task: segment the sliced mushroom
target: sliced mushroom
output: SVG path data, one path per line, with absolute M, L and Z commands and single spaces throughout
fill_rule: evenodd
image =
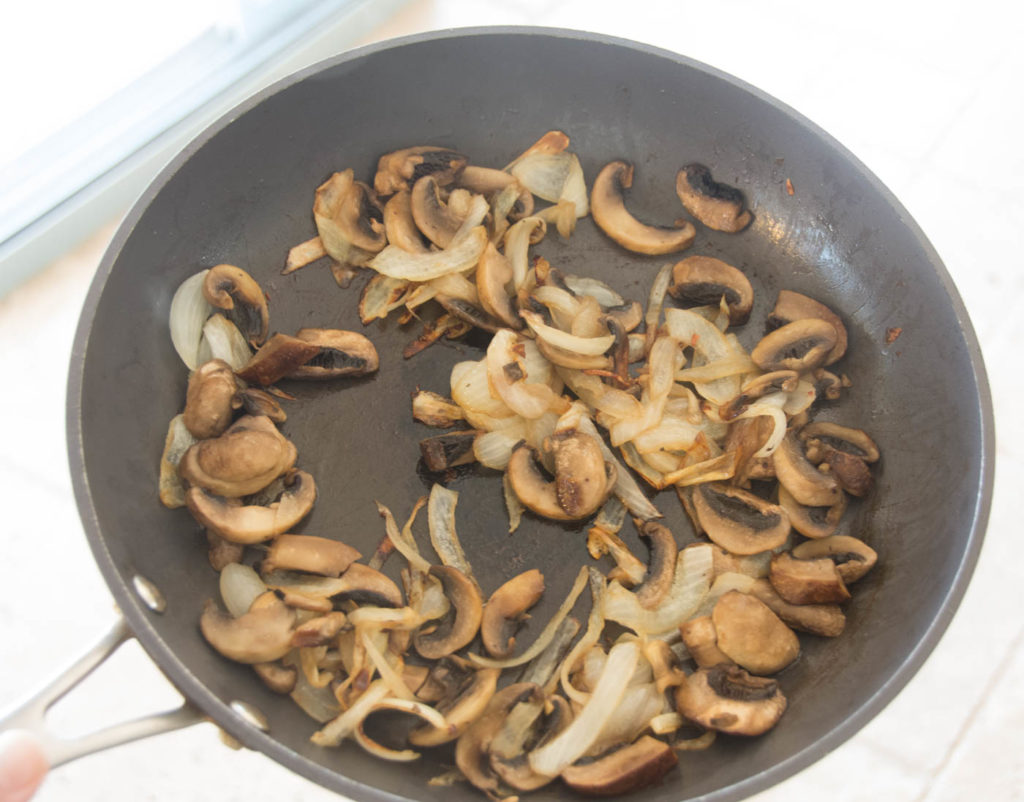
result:
M 427 239 L 439 248 L 448 248 L 466 216 L 442 198 L 439 184 L 433 175 L 426 175 L 416 181 L 411 190 L 410 197 L 410 211 L 418 229 Z
M 561 778 L 571 788 L 585 794 L 607 796 L 634 792 L 659 782 L 678 762 L 675 752 L 667 743 L 648 735 L 644 735 L 632 744 L 618 746 L 595 758 L 582 760 L 563 770 Z
M 749 482 L 755 470 L 755 456 L 767 442 L 774 430 L 775 424 L 773 419 L 767 416 L 761 415 L 736 420 L 730 425 L 723 448 L 726 453 L 735 454 L 734 473 L 730 483 L 738 487 L 749 487 Z
M 452 400 L 432 391 L 417 389 L 412 395 L 412 413 L 415 420 L 430 426 L 441 428 L 449 428 L 455 426 L 466 417 L 461 407 Z
M 426 725 L 412 730 L 408 737 L 410 744 L 421 747 L 438 746 L 455 740 L 463 734 L 485 709 L 495 693 L 500 670 L 495 668 L 482 668 L 475 671 L 452 693 L 439 701 L 436 705 L 437 710 L 443 714 L 447 723 L 447 727 L 441 728 Z
M 312 476 L 302 471 L 296 471 L 288 480 L 285 490 L 279 500 L 265 506 L 243 506 L 239 500 L 212 495 L 200 487 L 191 487 L 186 494 L 186 504 L 197 521 L 229 541 L 248 545 L 268 540 L 293 528 L 311 510 L 316 498 L 316 488 Z
M 784 543 L 790 532 L 790 524 L 788 516 L 784 509 L 746 491 L 718 483 L 704 483 L 696 487 L 693 496 L 693 502 L 701 527 L 712 541 L 734 554 L 749 555 L 776 548 Z
M 427 253 L 429 249 L 429 244 L 418 228 L 412 214 L 409 190 L 400 190 L 384 205 L 383 214 L 383 220 L 388 243 L 396 246 L 410 253 Z
M 248 612 L 236 618 L 223 611 L 211 600 L 207 601 L 200 619 L 200 629 L 207 642 L 222 655 L 237 662 L 250 664 L 271 662 L 284 656 L 291 648 L 291 638 L 295 623 L 295 612 L 281 601 L 272 591 L 257 598 Z
M 672 587 L 675 577 L 678 548 L 675 538 L 671 531 L 664 525 L 652 520 L 641 523 L 639 527 L 640 535 L 648 541 L 650 546 L 650 553 L 647 570 L 641 583 L 633 589 L 638 601 L 642 607 L 649 610 L 657 608 L 664 600 Z
M 334 586 L 333 597 L 350 600 L 362 605 L 392 608 L 402 607 L 404 603 L 401 590 L 391 579 L 379 571 L 361 563 L 353 562 L 341 576 L 342 582 Z
M 252 357 L 248 363 L 237 372 L 238 377 L 251 384 L 268 386 L 291 374 L 322 352 L 319 345 L 276 332 Z
M 208 545 L 207 559 L 214 571 L 221 572 L 228 564 L 240 563 L 244 555 L 244 546 L 226 540 L 210 530 L 204 530 Z
M 790 370 L 807 371 L 820 367 L 837 341 L 836 329 L 828 322 L 816 319 L 803 319 L 785 325 L 765 335 L 752 350 L 750 356 L 757 366 L 766 371 Z
M 673 268 L 671 285 L 668 291 L 675 298 L 699 305 L 717 305 L 724 296 L 729 311 L 729 325 L 741 325 L 748 320 L 753 304 L 753 288 L 743 272 L 721 260 L 710 256 L 694 255 L 681 260 Z
M 515 643 L 514 632 L 525 617 L 526 611 L 536 604 L 545 589 L 543 574 L 537 569 L 531 569 L 512 578 L 495 590 L 484 606 L 480 628 L 481 640 L 488 653 L 498 659 L 510 657 L 513 651 Z
M 203 364 L 193 372 L 189 379 L 184 414 L 184 423 L 189 432 L 198 439 L 217 437 L 230 425 L 235 410 L 239 406 L 237 381 L 231 368 L 224 360 L 214 359 Z
M 734 420 L 749 408 L 750 404 L 769 393 L 778 392 L 791 392 L 796 389 L 800 377 L 796 370 L 781 370 L 761 374 L 747 381 L 741 386 L 739 394 L 729 401 L 719 407 L 719 415 L 723 421 L 729 422 Z
M 779 327 L 799 320 L 816 319 L 830 323 L 836 331 L 836 341 L 825 358 L 823 365 L 831 365 L 843 356 L 847 348 L 848 340 L 847 330 L 839 317 L 830 308 L 807 296 L 788 290 L 781 290 L 775 305 L 768 319 L 768 326 Z
M 798 560 L 813 560 L 826 557 L 834 563 L 843 582 L 848 585 L 864 576 L 877 562 L 877 553 L 869 546 L 858 538 L 842 535 L 835 535 L 803 543 L 792 550 L 792 556 Z
M 238 391 L 237 396 L 242 408 L 246 414 L 256 416 L 266 416 L 276 423 L 284 423 L 287 419 L 287 414 L 277 400 L 270 393 L 257 388 L 247 387 Z
M 224 310 L 228 319 L 232 321 L 247 340 L 254 346 L 259 346 L 265 339 L 268 333 L 269 315 L 267 300 L 258 283 L 244 270 L 233 265 L 221 264 L 209 269 L 203 284 L 203 294 L 207 301 L 216 308 Z
M 622 192 L 633 184 L 633 166 L 623 161 L 613 161 L 603 167 L 594 182 L 591 194 L 591 210 L 595 223 L 612 239 L 625 248 L 638 253 L 655 255 L 671 253 L 690 247 L 697 232 L 691 223 L 683 221 L 677 228 L 660 228 L 641 223 L 626 209 Z
M 463 298 L 456 297 L 442 293 L 438 293 L 433 297 L 452 317 L 470 325 L 492 333 L 496 332 L 503 327 L 501 322 L 491 316 L 481 308 Z
M 495 796 L 499 788 L 499 778 L 492 768 L 489 758 L 489 751 L 493 738 L 499 731 L 512 710 L 520 703 L 536 699 L 543 701 L 543 693 L 535 683 L 514 683 L 498 691 L 492 696 L 485 709 L 458 739 L 455 749 L 455 763 L 468 780 L 478 789 Z
M 263 560 L 261 570 L 266 573 L 276 570 L 290 570 L 317 574 L 325 576 L 337 577 L 347 570 L 350 565 L 361 556 L 360 552 L 348 545 L 339 541 L 315 536 L 284 534 L 275 538 Z
M 798 605 L 807 604 L 839 603 L 850 599 L 850 594 L 843 581 L 835 562 L 827 557 L 807 559 L 797 559 L 787 552 L 773 556 L 770 567 L 769 580 L 779 596 L 789 603 Z
M 457 177 L 456 182 L 460 187 L 464 187 L 475 193 L 491 198 L 509 187 L 514 187 L 517 191 L 517 198 L 508 216 L 512 220 L 518 220 L 531 215 L 534 209 L 534 197 L 511 173 L 501 170 L 471 165 L 466 165 Z
M 713 180 L 710 170 L 702 164 L 692 163 L 685 166 L 678 172 L 676 180 L 676 192 L 684 208 L 704 225 L 715 230 L 733 233 L 740 231 L 750 223 L 752 216 L 746 209 L 742 193 L 736 188 Z
M 474 443 L 481 432 L 474 430 L 465 430 L 447 433 L 424 439 L 420 441 L 420 449 L 424 464 L 427 470 L 433 472 L 442 472 L 461 465 L 469 464 L 476 461 L 473 449 Z
M 520 791 L 534 791 L 550 783 L 555 778 L 536 773 L 529 764 L 528 753 L 544 745 L 558 735 L 571 723 L 573 716 L 569 703 L 561 696 L 553 695 L 546 698 L 533 696 L 518 702 L 510 711 L 504 722 L 491 741 L 489 758 L 492 770 L 508 785 Z
M 513 273 L 511 262 L 492 243 L 488 244 L 477 266 L 475 277 L 480 302 L 486 312 L 502 322 L 506 326 L 517 330 L 522 328 L 524 323 L 514 305 L 508 289 L 512 281 Z
M 424 176 L 431 174 L 440 186 L 446 186 L 453 182 L 461 170 L 466 166 L 467 158 L 451 149 L 433 146 L 416 146 L 388 153 L 380 157 L 374 181 L 374 188 L 379 195 L 387 196 L 404 189 L 408 189 Z
M 567 432 L 552 442 L 555 453 L 555 480 L 549 480 L 542 472 L 537 451 L 525 443 L 518 445 L 512 452 L 506 471 L 511 488 L 523 505 L 538 514 L 554 520 L 578 520 L 594 512 L 607 498 L 614 486 L 617 473 L 614 464 L 605 461 L 602 453 L 592 437 L 576 431 L 574 437 Z M 582 438 L 589 438 L 589 443 Z
M 680 685 L 676 693 L 676 705 L 680 714 L 706 728 L 737 735 L 760 735 L 773 727 L 786 709 L 787 702 L 776 680 L 753 676 L 738 666 L 720 665 L 709 668 L 701 668 Z
M 451 610 L 432 632 L 419 631 L 413 638 L 413 643 L 418 653 L 426 659 L 437 659 L 451 654 L 471 642 L 478 632 L 482 618 L 483 604 L 477 585 L 462 572 L 451 566 L 432 566 L 429 573 L 442 583 L 445 593 L 451 604 Z
M 342 266 L 363 266 L 386 246 L 387 240 L 383 217 L 383 209 L 372 189 L 364 183 L 355 179 L 353 169 L 348 169 L 335 173 L 316 190 L 313 208 L 314 220 L 325 251 Z
M 798 630 L 825 637 L 838 637 L 845 629 L 845 616 L 838 604 L 816 604 L 794 605 L 784 600 L 774 589 L 768 579 L 756 579 L 749 592 L 762 601 L 789 626 Z
M 709 668 L 723 663 L 727 664 L 733 662 L 717 645 L 717 633 L 711 615 L 691 619 L 683 623 L 679 628 L 682 639 L 690 655 L 699 668 Z
M 183 479 L 216 495 L 228 498 L 234 498 L 257 493 L 293 467 L 297 457 L 297 448 L 283 436 L 268 417 L 243 416 L 218 437 L 199 441 L 186 451 L 179 464 L 179 473 Z
M 799 642 L 795 634 L 761 601 L 753 596 L 735 591 L 729 591 L 720 598 L 713 609 L 711 616 L 717 636 L 716 647 L 739 666 L 754 674 L 773 674 L 783 669 L 795 660 L 799 653 Z
M 375 372 L 379 365 L 378 353 L 372 342 L 359 332 L 332 329 L 302 328 L 295 334 L 296 339 L 315 345 L 319 350 L 314 356 L 289 373 L 287 378 L 323 380 L 346 376 L 360 376 Z
M 875 463 L 880 457 L 879 449 L 871 437 L 862 430 L 829 422 L 816 422 L 805 425 L 799 432 L 799 439 L 804 442 L 810 461 L 822 462 L 830 452 L 838 451 L 857 457 L 867 463 Z
M 825 538 L 835 533 L 847 506 L 847 497 L 845 493 L 841 493 L 838 501 L 830 507 L 807 506 L 798 503 L 780 482 L 779 489 L 779 503 L 789 514 L 792 527 L 805 537 L 814 538 Z
M 869 468 L 863 459 L 842 452 L 832 451 L 826 456 L 826 463 L 830 472 L 841 488 L 851 495 L 860 498 L 869 494 L 874 484 L 874 479 Z
M 831 507 L 839 503 L 842 492 L 834 477 L 816 468 L 807 458 L 800 442 L 792 430 L 785 435 L 779 446 L 771 455 L 777 478 L 796 502 L 803 505 L 813 507 Z
M 322 646 L 331 643 L 347 622 L 347 617 L 343 612 L 333 611 L 321 616 L 307 620 L 297 626 L 292 635 L 291 644 L 294 648 L 306 648 Z
M 291 693 L 297 682 L 297 670 L 293 667 L 286 667 L 277 662 L 253 663 L 253 669 L 267 687 L 276 693 L 283 695 Z
M 848 383 L 835 374 L 822 368 L 818 368 L 812 372 L 812 377 L 814 381 L 814 388 L 817 397 L 832 401 L 837 400 L 841 397 L 841 392 L 844 387 L 849 387 Z
M 433 704 L 445 699 L 453 698 L 458 694 L 459 690 L 468 684 L 474 675 L 475 667 L 467 659 L 451 655 L 432 662 L 424 679 L 416 691 L 418 698 L 427 703 Z

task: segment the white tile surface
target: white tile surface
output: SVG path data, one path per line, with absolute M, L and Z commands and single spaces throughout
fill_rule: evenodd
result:
M 1024 433 L 1017 409 L 1024 394 L 1019 346 L 1024 339 L 1024 151 L 1018 142 L 1024 119 L 1019 84 L 1024 68 L 1021 7 L 991 0 L 973 3 L 861 2 L 854 6 L 798 0 L 703 3 L 675 0 L 638 0 L 624 7 L 576 0 L 417 0 L 377 34 L 380 38 L 436 28 L 491 24 L 534 24 L 583 28 L 633 38 L 683 53 L 735 74 L 782 99 L 828 130 L 871 167 L 901 199 L 945 260 L 976 326 L 988 364 L 997 416 L 999 466 L 992 517 L 976 576 L 949 631 L 909 687 L 862 732 L 809 769 L 756 797 L 761 801 L 817 799 L 941 802 L 982 799 L 999 802 L 1024 798 L 1024 639 L 1019 611 L 1024 607 L 1024 563 L 1020 558 L 1020 520 L 1015 503 L 1024 475 Z M 40 551 L 61 556 L 46 563 L 47 579 L 61 590 L 27 600 L 8 583 L 0 588 L 0 622 L 11 643 L 33 643 L 30 649 L 0 651 L 0 707 L 14 699 L 102 630 L 110 615 L 110 598 L 86 547 L 71 496 L 64 442 L 64 384 L 71 340 L 88 281 L 111 231 L 106 229 L 84 248 L 0 302 L 0 369 L 8 379 L 0 410 L 18 435 L 0 448 L 0 496 L 6 508 L 32 511 L 3 525 L 9 563 L 28 573 L 37 569 Z M 323 800 L 334 797 L 260 756 L 222 749 L 211 726 L 203 726 L 79 761 L 52 775 L 38 798 L 42 802 L 245 798 Z M 64 718 L 138 711 L 123 695 L 172 705 L 174 693 L 136 647 L 125 648 L 96 680 L 95 690 Z M 104 688 L 125 689 L 114 705 L 105 703 Z M 61 638 L 37 637 L 57 627 Z

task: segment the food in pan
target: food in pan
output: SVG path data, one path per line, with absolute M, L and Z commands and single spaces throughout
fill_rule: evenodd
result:
M 454 749 L 455 774 L 494 799 L 507 799 L 558 780 L 583 794 L 616 795 L 657 782 L 676 765 L 677 750 L 709 748 L 717 735 L 761 736 L 783 717 L 787 703 L 777 676 L 801 653 L 796 630 L 822 638 L 841 635 L 851 588 L 878 560 L 870 545 L 842 531 L 849 500 L 870 494 L 878 448 L 865 431 L 813 417 L 823 401 L 839 401 L 848 380 L 828 370 L 846 353 L 848 335 L 839 315 L 817 300 L 783 289 L 767 320 L 767 331 L 748 351 L 732 329 L 750 320 L 756 291 L 743 271 L 719 257 L 687 254 L 703 227 L 740 235 L 753 219 L 740 190 L 714 181 L 707 166 L 689 163 L 677 175 L 678 198 L 692 218 L 667 227 L 640 220 L 627 209 L 634 167 L 623 160 L 603 166 L 588 192 L 580 162 L 562 132 L 550 132 L 502 169 L 473 164 L 469 156 L 446 148 L 419 145 L 383 155 L 367 182 L 342 169 L 316 189 L 313 211 L 318 236 L 291 249 L 285 273 L 328 256 L 342 284 L 353 269 L 372 271 L 358 306 L 364 324 L 392 314 L 430 320 L 404 353 L 412 359 L 438 341 L 480 329 L 491 335 L 481 358 L 455 364 L 447 387 L 411 388 L 414 419 L 445 432 L 422 439 L 423 466 L 439 478 L 426 498 L 391 500 L 407 509 L 402 523 L 378 500 L 384 535 L 371 555 L 317 534 L 294 534 L 317 499 L 315 478 L 301 469 L 301 448 L 280 432 L 289 397 L 277 383 L 363 375 L 379 369 L 375 345 L 360 332 L 308 328 L 270 335 L 273 311 L 255 278 L 236 266 L 217 265 L 182 282 L 171 305 L 171 339 L 191 373 L 182 414 L 171 422 L 161 464 L 160 498 L 169 507 L 186 506 L 207 534 L 223 603 L 208 601 L 199 623 L 202 635 L 222 656 L 251 666 L 272 691 L 289 695 L 319 725 L 312 742 L 330 748 L 350 739 L 384 760 L 408 761 L 444 744 Z M 559 536 L 584 536 L 594 563 L 582 566 L 557 611 L 527 644 L 516 632 L 547 589 L 541 564 L 494 587 L 481 586 L 457 534 L 458 493 L 444 486 L 447 476 L 470 463 L 500 475 L 510 533 L 529 515 L 588 526 Z M 530 250 L 554 229 L 567 241 L 588 214 L 616 247 L 673 259 L 658 269 L 643 304 L 590 277 L 569 275 Z M 675 491 L 693 532 L 670 531 L 644 486 Z M 378 711 L 404 712 L 413 722 L 401 743 L 382 743 L 370 722 Z M 648 552 L 637 556 L 621 536 L 631 521 Z M 585 590 L 591 601 L 584 625 L 572 613 Z M 424 506 L 432 552 L 414 530 Z

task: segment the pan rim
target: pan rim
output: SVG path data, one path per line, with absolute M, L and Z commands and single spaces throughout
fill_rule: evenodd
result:
M 105 251 L 86 297 L 73 342 L 69 371 L 66 410 L 68 454 L 74 495 L 84 529 L 100 571 L 136 638 L 178 690 L 217 724 L 249 748 L 256 749 L 311 781 L 358 799 L 384 802 L 405 798 L 358 782 L 297 753 L 273 737 L 246 724 L 226 703 L 212 693 L 160 636 L 149 611 L 140 601 L 116 565 L 101 530 L 86 471 L 83 437 L 82 398 L 86 352 L 98 305 L 115 262 L 147 208 L 175 174 L 214 136 L 271 96 L 320 72 L 388 50 L 456 38 L 521 36 L 583 41 L 618 47 L 662 59 L 713 76 L 771 106 L 824 143 L 857 172 L 902 220 L 908 232 L 916 239 L 947 296 L 958 321 L 970 362 L 979 411 L 979 465 L 976 500 L 961 562 L 927 630 L 890 677 L 855 710 L 815 742 L 764 771 L 702 797 L 710 802 L 738 800 L 782 782 L 846 742 L 885 708 L 912 679 L 936 647 L 958 609 L 978 560 L 991 507 L 995 466 L 995 428 L 991 393 L 979 342 L 957 288 L 937 251 L 904 206 L 870 169 L 834 137 L 792 107 L 752 85 L 721 70 L 672 51 L 618 37 L 579 30 L 530 26 L 479 26 L 424 32 L 366 45 L 317 62 L 262 89 L 211 123 L 171 160 L 134 202 Z

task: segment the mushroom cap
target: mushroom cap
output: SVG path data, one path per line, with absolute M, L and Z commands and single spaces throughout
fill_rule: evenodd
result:
M 813 604 L 795 605 L 784 600 L 772 586 L 767 578 L 755 580 L 749 592 L 762 601 L 789 626 L 798 630 L 825 637 L 838 637 L 845 628 L 845 616 L 838 604 Z
M 799 653 L 799 641 L 790 628 L 760 600 L 753 596 L 735 591 L 729 591 L 719 599 L 712 611 L 711 617 L 717 636 L 717 648 L 738 665 L 754 674 L 773 674 L 783 669 L 795 660 Z
M 746 491 L 719 483 L 706 483 L 696 486 L 693 495 L 693 502 L 701 527 L 712 541 L 734 554 L 749 555 L 776 548 L 784 543 L 790 532 L 789 516 L 784 509 Z
M 431 242 L 439 248 L 448 248 L 466 216 L 458 213 L 453 204 L 446 203 L 441 194 L 441 190 L 436 178 L 432 175 L 425 175 L 416 181 L 410 192 L 410 212 L 418 230 Z
M 344 598 L 360 604 L 379 607 L 398 608 L 403 606 L 403 597 L 398 585 L 383 573 L 362 563 L 352 562 L 341 576 L 342 583 L 336 587 L 334 598 Z
M 426 659 L 437 659 L 451 654 L 471 642 L 476 636 L 482 619 L 483 603 L 476 583 L 455 567 L 444 565 L 430 567 L 430 574 L 440 580 L 451 605 L 451 611 L 432 632 L 417 632 L 413 639 L 413 643 L 418 653 Z
M 499 251 L 493 243 L 488 243 L 478 263 L 475 276 L 480 303 L 486 312 L 510 328 L 518 330 L 524 326 L 524 321 L 519 316 L 508 290 L 513 277 L 513 271 L 511 263 L 506 256 Z
M 845 493 L 841 493 L 838 501 L 830 507 L 807 506 L 798 503 L 781 482 L 778 488 L 779 503 L 789 514 L 792 527 L 805 537 L 814 538 L 823 538 L 833 535 L 836 531 L 847 506 L 847 497 Z
M 238 385 L 232 368 L 222 359 L 213 359 L 200 366 L 189 376 L 183 422 L 190 433 L 200 440 L 219 436 L 229 427 L 238 403 Z
M 800 544 L 792 550 L 792 556 L 798 560 L 816 559 L 826 557 L 834 563 L 843 582 L 849 584 L 863 577 L 877 562 L 877 552 L 860 539 L 844 535 L 834 535 Z
M 770 566 L 769 580 L 776 591 L 785 601 L 798 605 L 805 604 L 837 603 L 849 600 L 850 594 L 843 581 L 835 562 L 827 556 L 797 559 L 787 552 L 773 556 Z
M 561 778 L 570 787 L 577 791 L 592 795 L 608 796 L 637 791 L 660 781 L 666 773 L 677 765 L 678 761 L 674 750 L 667 743 L 648 735 L 644 735 L 631 744 L 614 747 L 598 757 L 577 762 L 563 770 Z
M 333 174 L 316 189 L 313 208 L 314 220 L 325 251 L 338 262 L 344 265 L 362 265 L 387 245 L 383 210 L 373 190 L 366 184 L 354 179 L 354 171 L 350 168 Z
M 776 680 L 753 676 L 739 666 L 719 665 L 709 668 L 701 668 L 688 677 L 676 690 L 676 706 L 680 714 L 706 728 L 737 735 L 760 735 L 775 725 L 785 710 L 787 703 Z
M 810 318 L 794 321 L 770 332 L 761 339 L 750 353 L 751 358 L 757 366 L 766 371 L 774 371 L 786 369 L 803 372 L 821 367 L 837 340 L 837 332 L 832 324 L 823 320 Z
M 805 295 L 789 290 L 780 290 L 776 303 L 768 319 L 769 326 L 776 327 L 804 319 L 814 318 L 830 323 L 836 331 L 836 341 L 825 358 L 823 365 L 831 365 L 843 356 L 847 348 L 848 340 L 847 330 L 838 315 L 825 305 Z
M 517 198 L 508 215 L 509 219 L 515 221 L 531 215 L 534 209 L 534 195 L 522 185 L 516 177 L 510 173 L 503 170 L 467 164 L 456 177 L 456 183 L 461 187 L 466 188 L 475 193 L 482 194 L 490 199 L 510 186 L 514 186 L 518 191 Z
M 555 481 L 548 480 L 539 465 L 539 455 L 535 449 L 524 442 L 513 448 L 506 470 L 506 476 L 513 491 L 523 505 L 539 515 L 555 520 L 573 520 L 584 517 L 590 513 L 585 513 L 575 516 L 562 508 Z
M 488 653 L 493 657 L 501 659 L 511 656 L 515 644 L 514 631 L 528 609 L 538 602 L 545 589 L 543 574 L 537 569 L 531 569 L 512 578 L 495 590 L 484 606 L 480 627 L 481 640 Z
M 207 601 L 200 619 L 200 631 L 209 644 L 222 655 L 237 662 L 252 664 L 270 662 L 281 658 L 291 650 L 291 638 L 295 623 L 295 612 L 281 601 L 273 592 L 267 592 L 254 601 L 250 611 L 236 618 L 223 611 L 211 600 Z
M 800 442 L 793 432 L 789 430 L 772 456 L 772 460 L 778 480 L 797 503 L 812 507 L 830 507 L 840 502 L 842 491 L 834 477 L 816 468 L 807 458 Z
M 383 220 L 388 243 L 396 246 L 410 253 L 427 253 L 429 249 L 429 244 L 424 238 L 416 224 L 412 214 L 409 189 L 403 189 L 392 196 L 383 207 Z
M 236 372 L 238 377 L 251 384 L 268 386 L 291 374 L 302 365 L 314 358 L 321 352 L 320 346 L 280 333 L 275 333 L 250 359 L 248 363 Z
M 387 196 L 404 189 L 408 189 L 425 175 L 432 175 L 441 187 L 450 184 L 467 164 L 466 157 L 452 149 L 434 146 L 414 146 L 385 154 L 379 158 L 377 171 L 374 180 L 374 188 L 379 195 Z
M 293 467 L 297 457 L 297 449 L 277 429 L 271 420 L 265 417 L 243 416 L 218 437 L 199 441 L 186 451 L 179 464 L 179 473 L 183 479 L 214 494 L 228 498 L 236 498 L 257 493 Z
M 680 632 L 684 644 L 698 667 L 707 668 L 723 663 L 733 662 L 717 645 L 717 632 L 710 614 L 690 619 L 679 626 Z
M 288 485 L 279 500 L 265 506 L 243 506 L 240 501 L 212 495 L 200 487 L 191 487 L 186 494 L 186 503 L 193 516 L 200 524 L 209 528 L 226 540 L 247 545 L 264 541 L 290 530 L 311 510 L 316 498 L 316 485 L 311 475 L 302 471 L 296 471 L 289 477 Z
M 203 294 L 207 301 L 212 305 L 227 312 L 227 316 L 251 344 L 258 346 L 264 341 L 268 333 L 269 313 L 266 297 L 260 286 L 245 270 L 230 264 L 221 264 L 209 269 L 203 283 Z
M 372 342 L 365 336 L 357 332 L 344 330 L 316 328 L 304 328 L 296 332 L 295 339 L 318 346 L 319 352 L 288 374 L 288 378 L 299 379 L 330 379 L 343 376 L 356 376 L 365 375 L 377 371 L 379 364 L 378 352 Z
M 276 423 L 284 423 L 287 419 L 287 415 L 279 402 L 269 393 L 261 389 L 252 387 L 247 387 L 238 391 L 237 396 L 245 413 L 254 416 L 266 416 Z
M 713 180 L 710 170 L 702 164 L 692 163 L 685 166 L 676 174 L 676 192 L 684 208 L 702 223 L 711 229 L 732 233 L 740 231 L 750 223 L 752 216 L 744 207 L 745 203 L 742 193 L 738 189 Z
M 733 266 L 717 258 L 701 255 L 694 255 L 685 258 L 675 265 L 672 272 L 672 283 L 668 291 L 673 297 L 700 305 L 717 305 L 724 296 L 728 308 L 730 325 L 741 325 L 748 320 L 754 300 L 753 288 L 745 274 Z
M 473 447 L 481 432 L 476 430 L 459 430 L 425 438 L 419 442 L 422 459 L 427 470 L 434 473 L 445 471 L 458 466 L 473 463 L 476 459 Z
M 823 457 L 833 450 L 857 457 L 867 463 L 874 463 L 881 457 L 878 447 L 870 436 L 863 430 L 830 422 L 813 422 L 807 424 L 800 429 L 798 436 L 809 452 L 813 449 Z
M 652 520 L 641 523 L 639 527 L 640 535 L 650 543 L 650 553 L 647 571 L 642 581 L 633 590 L 642 608 L 650 610 L 657 608 L 664 600 L 672 587 L 675 577 L 678 547 L 674 536 L 667 526 Z
M 297 679 L 297 670 L 293 667 L 286 667 L 276 662 L 252 663 L 254 671 L 267 686 L 274 692 L 282 695 L 291 693 L 295 686 Z
M 313 573 L 325 576 L 338 577 L 356 560 L 361 556 L 359 551 L 340 541 L 315 536 L 288 534 L 282 534 L 275 538 L 263 560 L 261 570 L 266 573 L 276 570 L 289 570 Z
M 555 489 L 559 506 L 573 519 L 585 517 L 598 509 L 607 499 L 616 481 L 617 471 L 615 464 L 605 460 L 603 452 L 595 437 L 575 429 L 569 429 L 552 434 L 545 443 L 553 455 L 555 471 Z
M 495 693 L 500 670 L 496 668 L 482 668 L 475 671 L 454 693 L 438 702 L 435 707 L 445 716 L 447 726 L 443 728 L 425 725 L 412 730 L 408 737 L 410 744 L 421 747 L 438 746 L 455 740 L 461 736 L 482 713 Z
M 632 185 L 633 166 L 623 161 L 613 161 L 604 166 L 594 181 L 591 192 L 591 210 L 595 223 L 612 239 L 624 248 L 638 253 L 655 255 L 672 253 L 690 247 L 697 232 L 691 223 L 683 221 L 678 228 L 660 228 L 641 223 L 626 209 L 622 193 Z

